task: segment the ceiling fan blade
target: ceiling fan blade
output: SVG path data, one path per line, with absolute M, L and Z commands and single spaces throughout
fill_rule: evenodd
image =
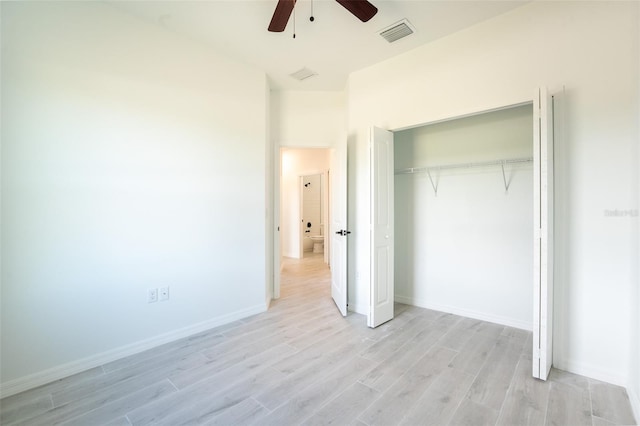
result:
M 283 32 L 287 25 L 290 16 L 295 6 L 296 0 L 279 0 L 275 10 L 268 28 L 268 31 L 273 32 Z
M 355 16 L 363 22 L 369 21 L 378 11 L 376 7 L 367 0 L 335 0 L 339 3 Z

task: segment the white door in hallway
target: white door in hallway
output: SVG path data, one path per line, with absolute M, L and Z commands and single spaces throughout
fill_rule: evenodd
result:
M 330 204 L 331 216 L 330 220 L 331 224 L 328 238 L 331 239 L 330 247 L 331 289 L 331 295 L 338 309 L 343 316 L 347 316 L 347 243 L 348 239 L 347 214 L 347 141 L 343 140 L 332 150 L 330 168 L 330 191 L 331 197 Z
M 534 139 L 533 143 L 534 173 L 534 302 L 533 312 L 534 316 L 533 323 L 533 377 L 546 380 L 552 365 L 553 273 L 553 211 L 554 183 L 553 170 L 554 164 L 553 99 L 548 93 L 547 88 L 539 88 L 534 95 Z
M 370 302 L 368 320 L 368 327 L 375 327 L 392 319 L 394 314 L 394 157 L 393 132 L 373 127 L 370 134 L 370 150 L 371 194 L 370 206 L 371 218 L 371 254 L 370 259 L 371 263 Z

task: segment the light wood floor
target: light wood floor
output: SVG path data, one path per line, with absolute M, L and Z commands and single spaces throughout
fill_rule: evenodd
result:
M 341 318 L 330 297 L 329 274 L 319 255 L 303 260 L 286 260 L 283 272 L 281 296 L 268 312 L 99 367 L 1 401 L 1 424 L 36 425 L 70 424 L 77 425 L 201 424 L 214 425 L 258 424 L 263 425 L 325 424 L 346 425 L 416 425 L 423 424 L 484 425 L 589 425 L 632 424 L 634 420 L 625 389 L 554 369 L 547 383 L 531 378 L 531 333 L 507 327 L 405 305 L 397 305 L 395 319 L 375 329 L 367 328 L 364 316 L 354 314 Z

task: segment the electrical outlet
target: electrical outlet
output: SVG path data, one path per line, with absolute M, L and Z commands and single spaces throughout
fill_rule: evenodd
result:
M 163 287 L 159 288 L 158 295 L 158 300 L 163 301 L 165 301 L 169 299 L 169 287 L 167 286 L 168 287 Z
M 148 303 L 154 303 L 158 301 L 158 289 L 156 288 L 152 288 L 154 289 L 148 289 Z

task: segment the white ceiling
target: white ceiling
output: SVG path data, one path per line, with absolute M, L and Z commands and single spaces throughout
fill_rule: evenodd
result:
M 298 0 L 295 8 L 296 38 L 293 38 L 293 14 L 284 33 L 271 33 L 266 30 L 278 0 L 151 1 L 110 1 L 114 7 L 175 32 L 192 38 L 210 46 L 220 53 L 265 71 L 269 78 L 273 90 L 343 90 L 349 73 L 364 68 L 523 5 L 531 0 L 480 0 L 470 1 L 448 0 L 369 0 L 380 10 L 368 23 L 362 23 L 334 0 L 313 0 L 315 22 L 309 22 L 312 0 Z M 406 17 L 417 30 L 414 34 L 390 44 L 379 35 L 379 31 Z M 319 75 L 300 82 L 288 75 L 304 67 L 311 69 Z

